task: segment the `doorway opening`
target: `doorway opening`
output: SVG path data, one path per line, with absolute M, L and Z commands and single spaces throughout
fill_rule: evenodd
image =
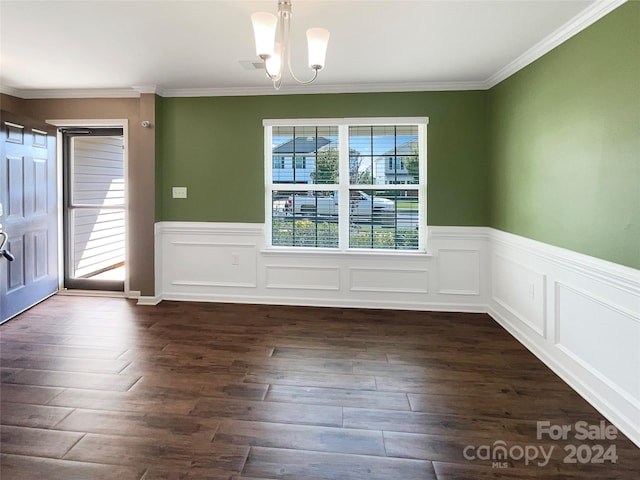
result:
M 126 191 L 123 128 L 63 128 L 62 133 L 63 173 L 64 288 L 69 289 L 124 291 L 126 272 L 125 254 L 126 244 Z

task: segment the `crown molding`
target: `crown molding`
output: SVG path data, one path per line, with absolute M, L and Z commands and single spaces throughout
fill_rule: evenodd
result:
M 628 1 L 626 0 L 597 0 L 594 3 L 574 17 L 568 22 L 536 44 L 514 60 L 488 78 L 485 82 L 487 90 L 491 88 L 527 66 L 594 23 Z
M 164 91 L 161 86 L 160 88 L 158 85 L 143 85 L 139 86 L 133 86 L 132 88 L 140 94 L 156 94 L 162 96 L 164 96 Z
M 84 98 L 136 98 L 140 96 L 140 92 L 130 88 L 114 89 L 17 89 L 9 87 L 3 87 L 1 92 L 24 99 L 61 99 Z
M 470 82 L 431 82 L 366 84 L 302 85 L 284 85 L 280 90 L 276 90 L 269 84 L 258 87 L 233 87 L 165 89 L 155 85 L 135 86 L 130 88 L 112 89 L 43 89 L 39 90 L 19 89 L 4 86 L 0 87 L 0 92 L 24 99 L 116 98 L 136 98 L 143 94 L 156 94 L 163 97 L 202 97 L 283 95 L 306 94 L 402 92 L 421 91 L 445 91 L 486 90 L 486 82 L 468 81 Z
M 162 96 L 167 97 L 203 97 L 226 96 L 252 96 L 275 95 L 316 94 L 343 93 L 370 93 L 393 92 L 428 91 L 449 91 L 472 90 L 485 90 L 485 82 L 430 82 L 374 84 L 342 84 L 324 85 L 320 84 L 310 85 L 284 85 L 277 91 L 269 84 L 258 87 L 232 87 L 189 89 L 164 89 Z
M 0 93 L 20 98 L 25 98 L 21 96 L 21 91 L 12 87 L 5 86 L 0 84 Z

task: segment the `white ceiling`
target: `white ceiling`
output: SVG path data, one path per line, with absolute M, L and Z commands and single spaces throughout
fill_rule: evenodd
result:
M 277 1 L 212 0 L 204 1 L 116 1 L 0 0 L 0 83 L 4 90 L 23 92 L 90 89 L 126 89 L 156 86 L 161 93 L 184 95 L 211 92 L 269 92 L 270 86 L 262 70 L 246 70 L 239 61 L 256 61 L 250 15 L 256 11 L 276 11 Z M 360 91 L 426 89 L 487 88 L 576 32 L 624 1 L 590 0 L 442 0 L 385 1 L 381 0 L 293 0 L 294 69 L 300 77 L 307 77 L 305 30 L 313 26 L 323 26 L 331 32 L 325 68 L 309 91 Z M 285 76 L 285 84 L 294 82 Z

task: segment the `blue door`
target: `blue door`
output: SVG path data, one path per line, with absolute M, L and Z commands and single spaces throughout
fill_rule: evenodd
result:
M 58 258 L 56 163 L 55 130 L 51 127 L 1 111 L 0 116 L 1 131 L 0 184 L 0 225 L 7 239 L 4 248 L 12 254 L 0 256 L 0 324 L 55 293 L 58 287 Z

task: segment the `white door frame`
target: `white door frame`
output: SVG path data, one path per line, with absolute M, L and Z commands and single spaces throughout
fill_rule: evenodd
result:
M 125 265 L 124 296 L 128 298 L 133 297 L 130 288 L 130 240 L 129 207 L 129 150 L 128 119 L 52 119 L 45 122 L 60 128 L 68 127 L 85 128 L 101 128 L 110 127 L 123 129 L 124 153 L 125 207 Z M 58 216 L 58 238 L 59 242 L 58 263 L 59 290 L 64 292 L 64 269 L 65 253 L 63 221 L 64 208 L 63 203 L 63 165 L 62 142 L 62 134 L 58 129 L 57 136 L 57 170 L 58 174 L 57 183 L 58 203 L 59 207 Z M 95 295 L 95 290 L 87 293 Z M 116 292 L 109 292 L 113 296 Z

